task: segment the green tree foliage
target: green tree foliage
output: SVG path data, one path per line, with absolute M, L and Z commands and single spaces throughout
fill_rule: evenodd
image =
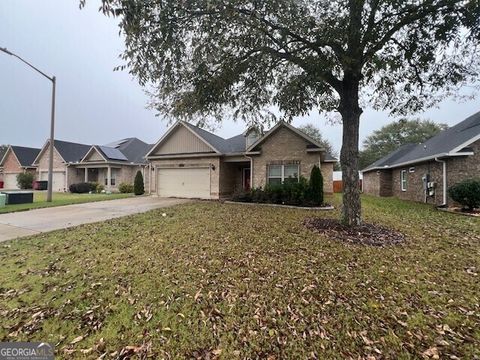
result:
M 134 194 L 137 195 L 142 195 L 145 193 L 144 186 L 144 181 L 143 176 L 141 171 L 137 171 L 134 181 Z
M 0 160 L 2 160 L 4 155 L 6 152 L 8 148 L 8 145 L 1 145 L 0 143 Z
M 364 168 L 403 145 L 410 143 L 421 143 L 430 138 L 438 134 L 439 132 L 449 127 L 445 124 L 438 124 L 428 120 L 413 119 L 415 120 L 400 119 L 400 120 L 387 125 L 376 131 L 365 139 L 363 143 L 363 149 L 360 153 L 360 169 Z
M 124 66 L 137 78 L 141 85 L 148 85 L 152 96 L 151 103 L 165 119 L 185 119 L 201 125 L 209 121 L 222 121 L 229 116 L 251 124 L 268 122 L 279 116 L 288 121 L 294 117 L 308 114 L 313 110 L 340 113 L 343 125 L 343 139 L 340 157 L 343 173 L 344 193 L 342 210 L 345 223 L 352 225 L 361 223 L 360 189 L 358 184 L 359 124 L 363 106 L 386 110 L 393 114 L 405 114 L 430 106 L 456 91 L 462 83 L 475 83 L 478 79 L 480 58 L 477 51 L 480 34 L 480 4 L 477 0 L 232 0 L 102 0 L 101 10 L 106 14 L 119 17 L 120 30 L 125 38 Z
M 334 148 L 332 144 L 328 139 L 324 138 L 322 134 L 319 129 L 312 124 L 307 124 L 297 128 L 315 140 L 323 146 L 327 153 L 338 159 L 338 152 Z M 334 170 L 341 170 L 340 165 L 337 161 L 334 165 Z
M 324 201 L 322 200 L 324 200 L 323 195 L 324 197 L 323 184 L 323 177 L 321 171 L 319 167 L 315 165 L 312 169 L 310 177 L 310 181 L 309 185 L 310 185 L 311 198 L 315 205 L 322 205 Z
M 17 183 L 21 190 L 22 189 L 32 189 L 33 187 L 33 182 L 35 178 L 34 174 L 30 173 L 26 172 L 28 173 L 21 173 L 17 175 L 16 180 L 17 178 Z
M 298 129 L 322 145 L 326 152 L 335 157 L 338 157 L 338 154 L 333 147 L 333 146 L 329 140 L 323 137 L 323 136 L 319 129 L 312 124 L 307 124 L 305 125 L 299 126 Z

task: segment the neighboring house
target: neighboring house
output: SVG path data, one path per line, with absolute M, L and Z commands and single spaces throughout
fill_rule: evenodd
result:
M 17 179 L 17 175 L 21 173 L 31 172 L 31 173 L 35 174 L 36 170 L 35 166 L 33 166 L 33 162 L 40 151 L 40 149 L 27 147 L 17 146 L 12 146 L 8 147 L 2 158 L 0 160 L 0 165 L 2 176 L 0 176 L 0 181 L 3 181 L 3 188 L 8 190 L 18 189 Z
M 186 122 L 181 121 L 172 126 L 162 138 L 155 144 L 147 155 L 150 166 L 147 190 L 160 196 L 213 199 L 217 199 L 230 196 L 235 192 L 264 186 L 268 183 L 280 183 L 288 179 L 298 181 L 299 176 L 309 177 L 314 164 L 320 166 L 324 179 L 324 189 L 328 194 L 333 192 L 332 178 L 333 166 L 337 160 L 325 152 L 321 145 L 294 127 L 284 122 L 279 123 L 265 134 L 252 127 L 244 133 L 231 138 L 225 139 Z
M 72 167 L 81 161 L 91 147 L 90 145 L 76 143 L 58 140 L 54 140 L 53 173 L 53 183 L 52 190 L 56 192 L 61 192 L 68 191 L 69 184 L 83 182 L 85 177 L 82 169 L 76 169 Z M 48 140 L 42 148 L 35 160 L 34 163 L 37 167 L 37 178 L 40 180 L 48 180 L 49 156 L 50 141 Z
M 443 131 L 437 135 L 420 144 L 408 144 L 403 146 L 372 164 L 362 171 L 364 176 L 363 185 L 364 193 L 380 196 L 395 196 L 402 199 L 432 203 L 438 205 L 445 205 L 449 202 L 447 188 L 465 179 L 480 177 L 480 111 L 456 125 Z
M 136 170 L 143 170 L 146 165 L 145 155 L 151 146 L 136 138 L 127 138 L 105 145 L 89 145 L 57 140 L 54 141 L 53 191 L 68 191 L 70 184 L 85 182 L 97 182 L 104 185 L 107 190 L 116 190 L 121 182 L 133 183 Z M 48 165 L 49 141 L 46 142 L 35 162 L 38 167 L 38 178 L 42 180 L 48 180 Z
M 73 167 L 78 170 L 82 168 L 85 178 L 81 181 L 90 182 L 97 182 L 104 185 L 107 190 L 117 190 L 120 183 L 126 183 L 133 184 L 136 173 L 139 169 L 145 177 L 144 171 L 146 166 L 145 156 L 152 146 L 136 138 L 129 138 L 120 140 L 116 142 L 101 146 L 93 145 L 78 164 Z

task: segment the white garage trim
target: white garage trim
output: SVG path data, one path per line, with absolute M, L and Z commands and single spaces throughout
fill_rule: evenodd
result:
M 204 199 L 211 199 L 211 168 L 210 164 L 205 166 L 187 166 L 183 167 L 173 166 L 159 166 L 155 167 L 156 186 L 157 195 L 161 197 L 199 198 Z
M 54 169 L 53 174 L 53 185 L 52 190 L 55 192 L 64 192 L 67 190 L 66 187 L 66 176 L 65 171 L 55 171 Z M 39 172 L 39 180 L 46 181 L 48 180 L 48 171 L 43 171 Z

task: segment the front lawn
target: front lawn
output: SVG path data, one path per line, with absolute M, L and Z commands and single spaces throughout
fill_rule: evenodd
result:
M 62 193 L 53 193 L 53 202 L 46 202 L 46 197 L 47 193 L 45 191 L 41 192 L 36 191 L 34 194 L 34 202 L 29 204 L 22 204 L 6 205 L 4 208 L 0 207 L 0 214 L 5 213 L 29 210 L 33 209 L 75 204 L 91 202 L 124 198 L 133 196 L 133 194 L 84 194 Z
M 207 202 L 193 203 L 133 216 L 8 242 L 0 244 L 0 341 L 47 341 L 55 344 L 59 358 L 120 358 L 150 356 L 154 358 L 249 359 L 405 359 L 416 358 L 473 359 L 480 357 L 480 220 L 436 211 L 429 206 L 395 200 L 364 197 L 365 220 L 401 230 L 407 237 L 406 244 L 384 248 L 349 245 L 315 234 L 301 225 L 307 216 L 336 217 L 339 210 L 330 213 Z M 327 201 L 339 206 L 339 197 Z

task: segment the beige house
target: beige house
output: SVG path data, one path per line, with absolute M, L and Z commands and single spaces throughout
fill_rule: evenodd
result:
M 146 164 L 145 155 L 151 146 L 136 138 L 127 138 L 105 145 L 91 145 L 55 140 L 54 145 L 53 186 L 53 191 L 59 192 L 68 191 L 71 184 L 86 182 L 96 182 L 104 185 L 107 190 L 116 191 L 120 183 L 125 182 L 133 184 L 134 176 L 138 170 L 144 171 Z M 48 140 L 36 158 L 34 164 L 37 168 L 37 179 L 42 180 L 48 180 L 48 156 L 50 144 Z
M 227 139 L 218 136 L 186 122 L 177 122 L 152 148 L 147 155 L 149 166 L 147 181 L 147 191 L 163 197 L 177 197 L 215 199 L 231 196 L 234 192 L 264 186 L 269 183 L 280 183 L 288 179 L 298 180 L 300 176 L 308 178 L 314 165 L 320 166 L 324 179 L 324 188 L 326 193 L 333 193 L 332 175 L 334 162 L 338 161 L 329 154 L 313 139 L 289 124 L 281 122 L 264 134 L 252 127 L 243 134 Z
M 89 145 L 58 140 L 54 140 L 53 182 L 52 190 L 55 192 L 63 192 L 68 191 L 69 185 L 74 183 L 83 182 L 84 176 L 83 172 L 74 168 L 75 164 L 78 164 L 85 155 L 91 146 Z M 37 180 L 48 181 L 49 150 L 50 146 L 50 141 L 47 141 L 36 158 L 33 163 L 37 168 Z
M 3 183 L 2 189 L 9 190 L 14 190 L 19 189 L 17 182 L 17 175 L 21 173 L 25 173 L 29 172 L 35 174 L 37 169 L 32 165 L 33 161 L 41 149 L 18 146 L 9 146 L 6 151 L 0 159 L 0 182 Z

